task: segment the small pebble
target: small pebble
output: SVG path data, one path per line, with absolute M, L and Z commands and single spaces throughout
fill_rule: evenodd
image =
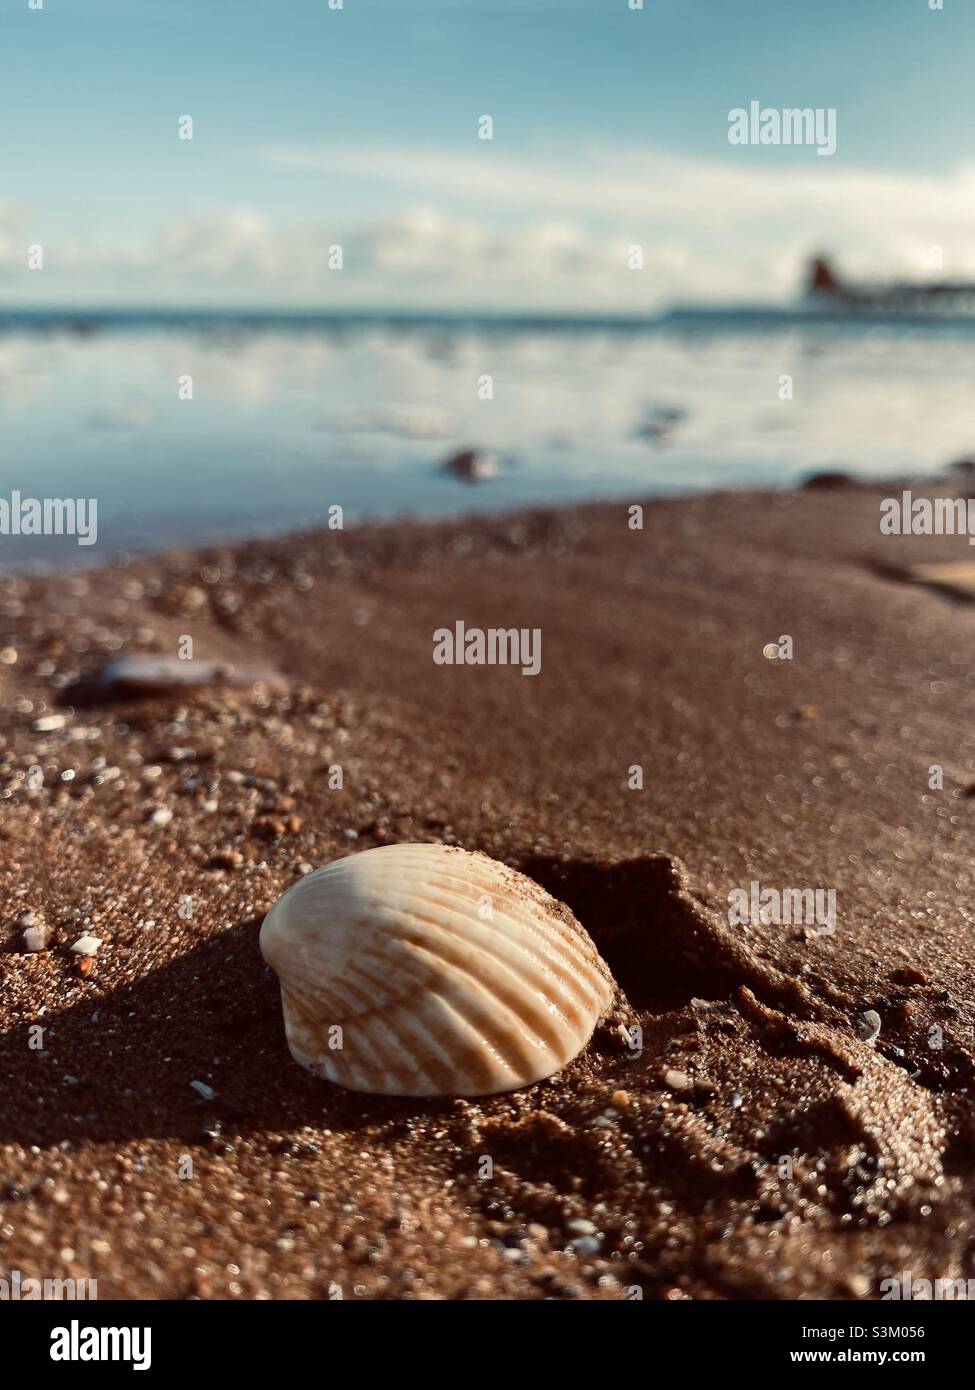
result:
M 28 952 L 38 952 L 46 949 L 49 934 L 47 925 L 41 924 L 23 928 L 23 935 L 25 947 Z
M 51 714 L 34 721 L 32 728 L 36 732 L 51 732 L 63 729 L 66 723 L 66 717 L 62 714 Z
M 667 1069 L 664 1074 L 664 1082 L 666 1086 L 673 1090 L 680 1091 L 690 1090 L 693 1086 L 693 1082 L 690 1076 L 685 1072 L 673 1069 Z
M 584 1236 L 597 1234 L 598 1227 L 590 1220 L 582 1218 L 573 1218 L 565 1222 L 565 1229 L 570 1233 L 577 1236 Z
M 69 949 L 74 953 L 86 957 L 93 957 L 97 952 L 102 943 L 102 939 L 91 935 L 86 934 L 79 938 Z
M 570 1247 L 578 1256 L 591 1256 L 599 1253 L 603 1242 L 597 1237 L 593 1236 L 584 1236 L 570 1242 Z
M 166 806 L 159 806 L 149 815 L 149 822 L 156 826 L 164 826 L 170 823 L 173 818 L 173 813 L 172 809 Z
M 236 868 L 243 864 L 244 860 L 244 856 L 240 851 L 232 849 L 218 851 L 213 857 L 213 862 L 215 866 L 223 868 Z

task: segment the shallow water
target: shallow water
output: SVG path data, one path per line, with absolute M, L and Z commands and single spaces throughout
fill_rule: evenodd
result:
M 626 498 L 719 486 L 789 484 L 813 469 L 840 469 L 877 477 L 933 471 L 975 449 L 971 383 L 975 375 L 975 329 L 971 324 L 892 326 L 868 322 L 832 323 L 729 314 L 645 324 L 344 320 L 216 320 L 129 316 L 108 326 L 64 319 L 0 320 L 0 497 L 95 497 L 98 505 L 98 544 L 80 548 L 72 537 L 0 536 L 0 564 L 102 560 L 108 554 L 323 523 L 332 504 L 343 506 L 346 524 L 368 516 L 437 515 L 593 498 Z M 443 474 L 438 467 L 453 451 L 474 446 L 495 452 L 500 475 L 475 487 Z M 193 399 L 179 399 L 179 380 L 192 376 Z M 480 399 L 479 380 L 493 379 L 493 399 Z M 793 400 L 779 398 L 783 376 L 792 377 Z

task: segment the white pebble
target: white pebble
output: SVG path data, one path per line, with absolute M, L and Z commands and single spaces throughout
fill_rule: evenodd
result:
M 102 939 L 91 935 L 86 934 L 79 938 L 70 948 L 73 953 L 83 956 L 90 957 L 94 956 L 97 952 L 102 943 Z
M 48 937 L 48 926 L 43 925 L 35 925 L 24 928 L 23 933 L 25 947 L 28 952 L 42 951 L 46 949 Z
M 158 806 L 151 814 L 149 818 L 150 823 L 157 826 L 164 826 L 170 823 L 173 818 L 173 812 L 168 806 Z
M 596 1234 L 598 1228 L 592 1221 L 580 1218 L 575 1218 L 565 1222 L 565 1229 L 572 1234 L 578 1236 L 584 1236 Z
M 33 730 L 36 732 L 47 732 L 56 731 L 64 728 L 66 721 L 65 715 L 61 714 L 52 714 L 36 720 L 33 724 Z
M 673 1069 L 667 1069 L 664 1074 L 664 1082 L 670 1089 L 680 1091 L 688 1090 L 692 1088 L 693 1082 L 690 1076 L 685 1072 Z

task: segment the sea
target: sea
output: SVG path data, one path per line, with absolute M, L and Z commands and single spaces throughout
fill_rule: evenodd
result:
M 101 561 L 150 549 L 269 534 L 324 524 L 341 506 L 344 526 L 372 518 L 443 517 L 594 499 L 632 500 L 725 487 L 790 487 L 816 471 L 840 471 L 876 479 L 928 475 L 975 454 L 975 320 L 885 319 L 799 310 L 695 308 L 643 319 L 233 313 L 0 311 L 0 498 L 83 498 L 97 501 L 97 544 L 81 547 L 73 537 L 0 534 L 0 568 Z M 475 481 L 448 461 L 473 452 Z

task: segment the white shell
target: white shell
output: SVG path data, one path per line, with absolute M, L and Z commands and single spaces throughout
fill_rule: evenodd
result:
M 440 844 L 390 845 L 353 854 L 305 876 L 284 893 L 267 914 L 260 933 L 261 952 L 280 978 L 287 1039 L 294 1059 L 314 1073 L 355 1091 L 405 1096 L 486 1095 L 522 1087 L 552 1075 L 580 1052 L 614 996 L 612 976 L 586 933 L 569 911 L 529 878 L 481 854 Z

